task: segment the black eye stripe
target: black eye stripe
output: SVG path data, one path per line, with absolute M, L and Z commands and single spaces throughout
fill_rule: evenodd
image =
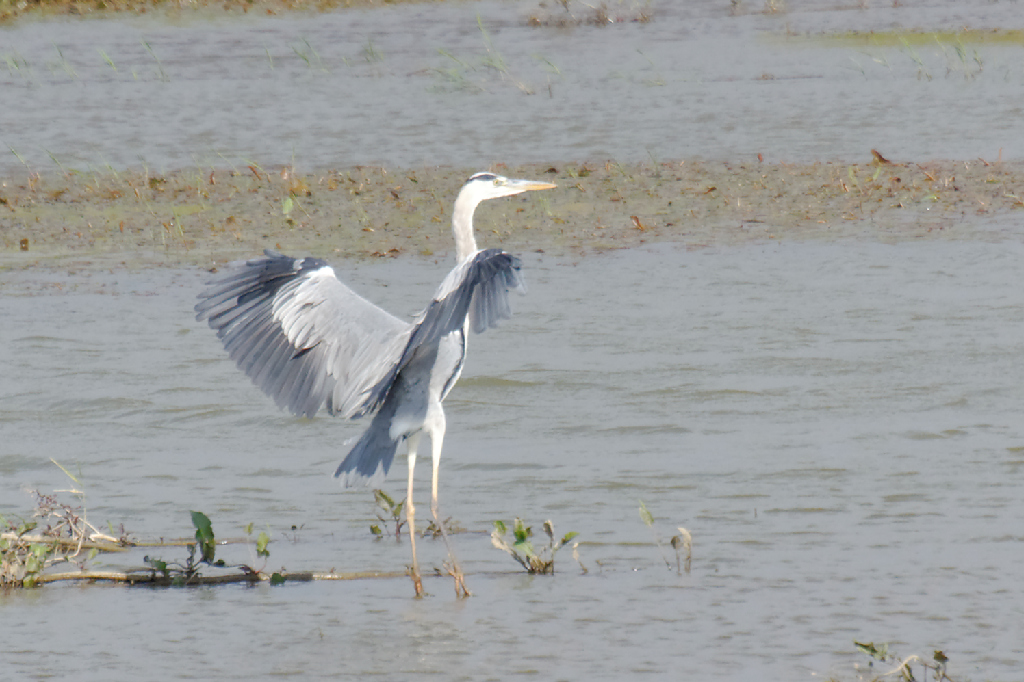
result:
M 468 179 L 466 185 L 470 182 L 481 180 L 488 181 L 495 181 L 499 178 L 495 174 L 484 172 L 475 174 Z

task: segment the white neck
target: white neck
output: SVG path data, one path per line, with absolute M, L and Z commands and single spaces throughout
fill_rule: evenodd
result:
M 462 191 L 457 198 L 454 206 L 452 223 L 456 247 L 457 262 L 461 262 L 473 254 L 478 250 L 473 231 L 473 215 L 480 200 L 472 196 L 470 192 Z

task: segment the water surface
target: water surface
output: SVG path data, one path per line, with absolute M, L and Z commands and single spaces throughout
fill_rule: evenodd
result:
M 529 26 L 529 16 L 555 14 L 533 2 L 434 3 L 322 14 L 199 18 L 185 13 L 180 24 L 148 17 L 110 21 L 52 21 L 0 29 L 0 142 L 17 153 L 0 155 L 0 173 L 67 169 L 89 170 L 145 166 L 155 170 L 293 163 L 307 169 L 382 163 L 407 167 L 591 160 L 754 159 L 759 152 L 769 161 L 869 160 L 872 147 L 897 160 L 1004 158 L 1024 158 L 1021 98 L 1024 70 L 1020 43 L 917 42 L 874 47 L 806 38 L 841 32 L 1021 28 L 1016 3 L 934 1 L 909 3 L 785 3 L 786 11 L 768 14 L 762 2 L 654 2 L 651 22 L 560 28 Z M 633 19 L 630 2 L 612 3 L 614 17 Z
M 615 679 L 643 675 L 739 680 L 854 674 L 853 640 L 887 642 L 906 655 L 944 649 L 956 678 L 1013 679 L 1023 656 L 1020 545 L 1024 509 L 1021 341 L 1024 298 L 1017 281 L 1022 248 L 1017 243 L 935 242 L 900 245 L 842 242 L 697 249 L 649 248 L 573 260 L 526 254 L 529 290 L 504 328 L 472 339 L 466 372 L 446 404 L 449 426 L 442 469 L 442 509 L 473 532 L 520 514 L 536 527 L 550 517 L 559 532 L 579 531 L 586 576 L 565 551 L 555 577 L 527 577 L 480 532 L 455 536 L 475 598 L 458 603 L 447 579 L 427 578 L 429 598 L 415 602 L 407 579 L 187 590 L 51 587 L 2 597 L 6 668 L 19 679 L 39 679 L 75 669 L 83 680 L 113 679 L 131 669 L 161 679 L 400 676 L 406 679 Z M 6 386 L 0 401 L 0 514 L 31 507 L 23 488 L 62 489 L 69 484 L 49 457 L 80 473 L 93 523 L 124 523 L 137 537 L 188 535 L 190 508 L 207 512 L 220 536 L 240 535 L 247 522 L 272 531 L 270 569 L 402 570 L 408 546 L 370 538 L 374 509 L 369 491 L 341 492 L 329 476 L 358 427 L 324 417 L 304 421 L 280 413 L 227 361 L 212 334 L 192 319 L 191 306 L 205 274 L 194 270 L 91 270 L 9 272 L 3 279 L 0 343 Z M 399 314 L 415 311 L 447 269 L 447 263 L 403 259 L 369 264 L 338 263 L 338 270 L 362 292 Z M 663 541 L 684 525 L 694 536 L 693 572 L 682 576 L 667 568 L 637 512 L 643 499 Z M 443 545 L 427 541 L 420 548 L 426 567 L 443 561 Z M 386 489 L 401 498 L 406 466 L 397 460 Z M 255 561 L 250 549 L 223 549 L 228 560 Z M 430 486 L 424 465 L 418 490 Z

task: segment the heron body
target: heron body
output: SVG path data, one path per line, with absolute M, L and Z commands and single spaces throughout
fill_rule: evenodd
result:
M 403 442 L 410 458 L 406 510 L 413 550 L 413 577 L 417 595 L 423 594 L 415 552 L 413 473 L 422 435 L 430 437 L 433 468 L 431 510 L 449 549 L 457 594 L 469 595 L 440 520 L 437 501 L 439 462 L 446 425 L 442 402 L 461 375 L 469 329 L 479 334 L 511 315 L 508 296 L 512 289 L 524 290 L 518 258 L 499 249 L 477 250 L 471 221 L 477 204 L 487 199 L 554 187 L 551 183 L 509 179 L 489 173 L 477 173 L 465 183 L 456 201 L 453 216 L 457 262 L 422 312 L 410 322 L 399 319 L 359 296 L 337 278 L 333 269 L 323 259 L 290 257 L 267 250 L 264 256 L 235 265 L 208 284 L 195 308 L 198 320 L 207 320 L 238 367 L 282 408 L 311 418 L 320 410 L 349 419 L 373 415 L 369 425 L 334 473 L 344 487 L 381 484 Z

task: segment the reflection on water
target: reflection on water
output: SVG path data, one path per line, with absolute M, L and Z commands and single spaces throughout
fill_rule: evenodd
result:
M 895 160 L 1002 158 L 1024 158 L 1019 91 L 1024 80 L 1020 45 L 915 43 L 906 47 L 890 39 L 886 47 L 809 41 L 803 37 L 827 32 L 1016 27 L 1020 10 L 1013 2 L 786 3 L 787 11 L 766 14 L 759 0 L 740 2 L 655 2 L 654 21 L 565 30 L 527 26 L 526 18 L 538 2 L 455 2 L 283 17 L 237 17 L 176 23 L 147 18 L 106 21 L 58 21 L 0 29 L 1 143 L 17 153 L 0 155 L 0 173 L 23 173 L 22 159 L 32 171 L 85 170 L 145 166 L 153 170 L 218 167 L 294 163 L 305 169 L 380 163 L 408 167 L 613 159 L 627 161 L 700 157 L 752 161 L 761 152 L 768 161 L 869 160 L 872 147 Z
M 249 678 L 273 675 L 488 679 L 525 675 L 543 679 L 619 679 L 644 672 L 701 679 L 793 679 L 810 674 L 853 673 L 853 639 L 889 643 L 906 655 L 944 649 L 960 678 L 1013 678 L 1022 657 L 1020 529 L 1024 518 L 1021 333 L 1020 245 L 933 242 L 898 246 L 870 244 L 781 244 L 688 251 L 667 247 L 590 257 L 577 262 L 532 254 L 525 259 L 530 290 L 508 324 L 473 340 L 463 382 L 450 394 L 441 509 L 472 531 L 485 531 L 496 518 L 553 519 L 559 532 L 580 531 L 585 577 L 565 551 L 555 578 L 529 578 L 479 532 L 455 537 L 475 598 L 456 603 L 448 579 L 427 580 L 432 597 L 417 603 L 407 580 L 175 591 L 53 587 L 0 597 L 6 669 L 21 680 L 81 669 L 83 679 L 109 679 L 110 669 L 144 669 L 154 677 Z M 272 569 L 397 569 L 407 562 L 407 546 L 370 539 L 374 502 L 367 491 L 341 492 L 329 476 L 357 428 L 325 417 L 302 421 L 280 413 L 227 360 L 211 332 L 192 320 L 191 306 L 205 273 L 181 270 L 115 271 L 89 273 L 37 271 L 5 275 L 0 292 L 5 389 L 0 400 L 0 514 L 28 508 L 22 487 L 63 488 L 67 484 L 49 456 L 81 474 L 93 523 L 122 522 L 140 537 L 188 534 L 190 509 L 205 510 L 222 536 L 241 535 L 245 523 L 271 527 Z M 446 263 L 402 260 L 337 266 L 359 290 L 399 314 L 416 310 L 447 269 Z M 665 539 L 683 524 L 694 536 L 693 574 L 681 577 L 666 568 L 636 510 L 643 499 Z M 421 552 L 428 567 L 445 558 L 442 545 L 425 541 Z M 401 497 L 405 464 L 398 462 L 386 487 Z M 226 558 L 250 562 L 245 547 L 233 547 Z

